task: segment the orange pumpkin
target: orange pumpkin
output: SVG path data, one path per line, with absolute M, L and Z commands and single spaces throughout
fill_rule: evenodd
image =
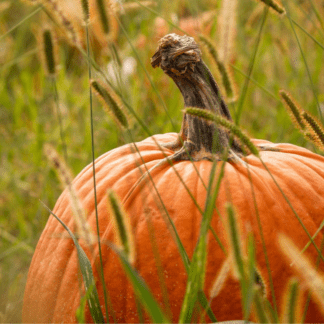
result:
M 211 154 L 205 146 L 205 139 L 197 136 L 198 126 L 200 134 L 214 133 L 216 126 L 195 117 L 185 116 L 180 135 L 195 162 L 188 161 L 177 145 L 179 137 L 176 133 L 156 135 L 138 143 L 126 145 L 104 154 L 95 161 L 98 208 L 105 280 L 114 313 L 109 315 L 109 321 L 131 323 L 139 321 L 132 287 L 123 271 L 117 255 L 103 242 L 114 241 L 114 234 L 107 208 L 107 188 L 115 190 L 130 218 L 135 240 L 136 259 L 135 266 L 162 307 L 167 311 L 158 273 L 155 252 L 159 253 L 172 323 L 177 321 L 185 292 L 187 275 L 177 247 L 165 221 L 158 193 L 175 225 L 185 249 L 191 259 L 198 238 L 201 220 L 201 215 L 185 188 L 183 182 L 194 196 L 199 205 L 203 210 L 206 198 L 206 190 L 212 167 Z M 216 203 L 216 209 L 211 224 L 224 246 L 228 248 L 223 221 L 225 213 L 224 204 L 230 200 L 237 210 L 239 223 L 244 234 L 246 227 L 252 228 L 256 243 L 257 266 L 265 283 L 269 287 L 269 280 L 251 187 L 252 182 L 266 246 L 279 310 L 285 287 L 290 278 L 295 274 L 284 257 L 277 242 L 277 233 L 285 233 L 301 250 L 308 241 L 308 237 L 273 180 L 258 158 L 253 155 L 242 156 L 238 143 L 233 143 L 232 148 L 245 164 L 233 159 L 226 163 L 223 178 Z M 51 215 L 37 246 L 30 268 L 25 293 L 23 311 L 23 322 L 57 322 L 76 323 L 76 311 L 80 303 L 80 279 L 76 249 L 71 239 L 63 238 L 64 229 Z M 311 235 L 315 233 L 323 220 L 324 210 L 324 158 L 305 149 L 291 144 L 275 144 L 262 140 L 252 140 L 260 150 L 260 155 L 298 214 Z M 198 73 L 204 66 L 199 56 L 199 51 L 188 37 L 169 35 L 162 39 L 157 53 L 153 58 L 152 64 L 161 66 L 176 82 L 184 95 L 186 106 L 192 105 L 193 97 L 188 97 L 185 89 L 187 80 L 191 82 L 190 93 L 197 98 L 196 106 L 217 111 L 227 116 L 223 101 L 209 107 L 193 81 L 194 76 L 210 75 Z M 217 297 L 212 300 L 211 307 L 218 320 L 236 320 L 242 318 L 241 295 L 238 282 L 230 276 Z M 95 216 L 92 165 L 88 165 L 73 182 L 87 215 L 88 224 L 95 230 Z M 209 233 L 205 288 L 205 293 L 208 298 L 211 285 L 225 259 L 224 253 L 213 236 Z M 73 230 L 74 224 L 68 193 L 64 191 L 58 200 L 53 211 Z M 306 322 L 322 322 L 324 318 L 318 306 L 311 300 L 306 317 Z M 204 95 L 218 92 L 212 79 L 209 83 L 204 83 Z M 138 182 L 146 168 L 150 170 L 155 189 L 150 181 Z M 184 53 L 172 58 L 173 69 L 177 68 L 179 73 L 168 70 L 166 55 Z M 314 247 L 310 246 L 305 253 L 314 263 L 318 255 Z M 226 140 L 226 132 L 219 130 L 219 148 Z M 100 300 L 103 306 L 103 289 L 98 279 L 97 287 Z M 174 168 L 167 163 L 161 163 L 165 155 L 174 160 Z M 161 144 L 174 141 L 172 145 L 166 144 L 163 153 L 155 141 Z M 192 64 L 196 60 L 193 69 L 184 67 L 183 60 Z M 323 232 L 314 241 L 320 246 Z M 85 321 L 92 322 L 88 308 Z M 152 249 L 152 233 L 157 251 Z M 195 141 L 195 147 L 191 147 L 191 141 Z M 270 289 L 266 289 L 270 300 Z M 324 270 L 323 262 L 319 269 Z M 99 278 L 95 268 L 94 275 Z M 152 226 L 148 226 L 148 217 Z M 99 260 L 92 260 L 93 265 Z

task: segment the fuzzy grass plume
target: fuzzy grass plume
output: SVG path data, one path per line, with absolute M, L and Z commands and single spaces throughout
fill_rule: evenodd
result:
M 278 3 L 277 1 L 273 0 L 258 0 L 263 3 L 272 9 L 272 10 L 281 15 L 285 15 L 286 13 L 286 11 L 283 6 Z
M 229 63 L 232 57 L 232 50 L 234 46 L 234 40 L 236 35 L 237 21 L 236 22 L 237 14 L 237 10 L 238 0 L 223 0 L 222 2 L 220 11 L 218 19 L 218 30 L 220 31 L 219 46 L 219 57 L 221 61 L 225 63 Z
M 203 35 L 199 35 L 199 38 L 202 43 L 206 46 L 209 53 L 215 62 L 221 77 L 222 83 L 225 90 L 226 96 L 229 100 L 235 101 L 237 97 L 237 91 L 235 83 L 233 80 L 229 67 L 224 61 L 220 59 L 216 49 L 216 47 L 211 40 L 207 37 Z
M 115 232 L 116 236 L 117 244 L 123 251 L 131 265 L 135 263 L 135 250 L 134 237 L 131 228 L 130 219 L 124 210 L 115 192 L 111 189 L 107 192 L 108 200 L 108 206 L 109 214 L 111 218 Z
M 104 0 L 96 0 L 96 3 L 100 18 L 100 23 L 101 21 L 102 28 L 105 34 L 108 35 L 110 31 L 109 16 L 106 10 Z
M 43 51 L 44 63 L 45 70 L 50 77 L 55 77 L 56 73 L 56 56 L 57 50 L 56 43 L 56 39 L 53 35 L 53 31 L 49 28 L 45 28 L 42 34 L 42 40 L 41 38 Z
M 288 92 L 284 90 L 280 90 L 279 93 L 291 118 L 294 123 L 296 127 L 302 131 L 304 131 L 306 127 L 305 123 L 301 114 L 302 114 L 303 110 L 301 108 Z
M 89 21 L 90 17 L 89 4 L 88 0 L 81 0 L 82 7 L 84 18 L 85 23 L 87 24 Z
M 305 256 L 301 254 L 297 247 L 295 245 L 289 238 L 282 234 L 279 234 L 278 239 L 281 249 L 282 253 L 285 255 L 289 262 L 293 263 L 294 268 L 296 269 L 299 275 L 303 279 L 303 283 L 310 289 L 311 293 L 314 297 L 320 307 L 319 308 L 324 315 L 324 276 L 318 272 L 315 268 Z
M 303 110 L 300 106 L 292 97 L 289 93 L 284 90 L 280 90 L 280 95 L 283 101 L 294 124 L 301 132 L 305 136 L 307 140 L 311 140 L 318 148 L 324 151 L 324 129 L 318 120 L 307 112 Z
M 233 266 L 233 273 L 236 278 L 240 280 L 244 280 L 245 276 L 244 261 L 244 254 L 242 241 L 242 237 L 240 229 L 238 225 L 238 220 L 237 215 L 234 209 L 234 207 L 231 203 L 227 203 L 225 207 L 226 207 L 227 216 L 226 221 L 226 230 L 229 243 L 229 255 L 233 256 L 231 258 Z
M 302 116 L 305 121 L 307 125 L 307 128 L 311 135 L 307 137 L 309 137 L 313 140 L 314 144 L 318 147 L 323 151 L 324 151 L 324 129 L 316 119 L 306 111 L 303 111 Z
M 101 101 L 108 112 L 117 120 L 120 125 L 126 128 L 128 128 L 129 125 L 128 120 L 126 116 L 123 111 L 123 106 L 121 102 L 121 101 L 117 95 L 112 89 L 107 86 L 103 86 L 100 82 L 95 80 L 91 80 L 91 85 L 98 97 Z
M 80 39 L 72 23 L 67 17 L 64 12 L 60 9 L 58 4 L 57 1 L 53 0 L 43 0 L 42 3 L 44 7 L 47 11 L 49 15 L 53 14 L 58 22 L 58 23 L 62 28 L 67 36 L 68 40 L 70 41 L 73 46 L 79 47 L 81 46 Z
M 67 188 L 69 195 L 71 206 L 76 223 L 77 227 L 77 232 L 80 238 L 83 238 L 90 247 L 95 241 L 88 223 L 87 223 L 85 211 L 84 210 L 73 186 L 72 181 L 73 178 L 71 172 L 63 160 L 52 146 L 47 143 L 44 147 L 44 152 L 49 161 L 53 166 L 53 168 L 57 171 L 60 181 L 63 186 Z
M 295 278 L 291 278 L 287 286 L 286 291 L 284 295 L 282 316 L 281 317 L 281 322 L 284 323 L 302 323 L 301 298 L 302 296 L 301 291 L 298 280 Z
M 215 298 L 220 292 L 224 286 L 225 283 L 230 273 L 230 272 L 232 265 L 232 256 L 228 256 L 223 263 L 213 283 L 209 294 L 211 299 Z
M 238 138 L 251 152 L 253 154 L 258 157 L 259 157 L 259 152 L 258 148 L 254 145 L 248 136 L 237 126 L 227 119 L 204 109 L 192 107 L 188 107 L 183 110 L 184 112 L 207 120 L 212 121 L 216 123 L 230 131 L 230 133 Z

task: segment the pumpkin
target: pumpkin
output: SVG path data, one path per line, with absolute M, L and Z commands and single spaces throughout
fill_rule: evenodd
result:
M 100 156 L 95 162 L 98 210 L 105 282 L 114 314 L 109 314 L 109 321 L 131 323 L 139 321 L 133 289 L 124 272 L 118 257 L 106 242 L 115 240 L 111 220 L 107 206 L 107 189 L 112 188 L 119 197 L 129 217 L 135 240 L 136 259 L 134 265 L 164 310 L 168 311 L 173 323 L 178 319 L 186 287 L 187 275 L 179 251 L 166 223 L 157 192 L 174 223 L 187 255 L 191 258 L 198 239 L 202 216 L 188 193 L 190 191 L 203 210 L 206 199 L 206 189 L 213 164 L 210 160 L 221 160 L 221 154 L 228 146 L 232 154 L 225 164 L 223 177 L 216 202 L 216 206 L 211 225 L 226 249 L 228 245 L 224 227 L 225 205 L 229 200 L 235 207 L 243 237 L 247 227 L 253 232 L 256 244 L 256 257 L 258 271 L 265 284 L 267 297 L 271 299 L 268 273 L 258 224 L 251 183 L 252 183 L 268 256 L 279 311 L 285 288 L 290 278 L 296 274 L 285 258 L 277 242 L 278 233 L 284 233 L 301 249 L 306 245 L 309 239 L 281 192 L 259 158 L 251 154 L 244 155 L 240 142 L 230 141 L 228 133 L 214 124 L 185 113 L 180 134 L 172 133 L 155 135 L 140 142 L 122 146 Z M 26 286 L 23 309 L 23 322 L 55 322 L 74 323 L 81 296 L 77 254 L 73 241 L 64 235 L 64 229 L 51 215 L 41 236 L 31 263 Z M 254 139 L 253 143 L 258 147 L 262 159 L 298 214 L 310 234 L 314 234 L 322 222 L 324 213 L 324 158 L 306 149 L 290 144 L 276 144 L 263 140 Z M 161 39 L 157 52 L 152 59 L 152 65 L 161 67 L 177 84 L 184 97 L 185 105 L 209 109 L 231 120 L 227 107 L 221 98 L 216 83 L 202 60 L 198 46 L 191 37 L 170 34 Z M 211 302 L 211 307 L 218 320 L 236 320 L 242 318 L 241 297 L 239 283 L 233 276 L 229 276 L 220 292 Z M 96 229 L 92 166 L 90 163 L 72 182 L 87 214 L 87 221 L 92 228 Z M 208 299 L 211 286 L 225 259 L 225 254 L 213 236 L 209 232 L 205 287 L 205 293 Z M 75 228 L 68 193 L 64 190 L 53 210 L 71 229 Z M 316 303 L 311 298 L 306 317 L 307 322 L 324 322 L 324 317 Z M 312 244 L 304 253 L 315 264 L 318 254 Z M 160 264 L 167 294 L 164 296 L 159 275 L 156 254 L 160 256 Z M 98 250 L 95 246 L 95 259 L 91 258 L 95 277 L 99 277 L 95 265 L 98 261 Z M 98 279 L 97 287 L 100 301 L 104 306 L 103 289 Z M 316 236 L 315 242 L 319 247 L 323 236 L 323 231 Z M 149 169 L 151 180 L 143 181 L 142 175 Z M 86 308 L 86 322 L 92 321 L 88 308 Z M 165 156 L 172 160 L 173 166 L 166 162 Z M 84 243 L 80 240 L 86 252 L 91 256 Z M 323 271 L 324 267 L 321 261 L 319 268 Z M 146 315 L 145 319 L 148 323 L 151 319 Z M 307 295 L 304 291 L 304 302 Z

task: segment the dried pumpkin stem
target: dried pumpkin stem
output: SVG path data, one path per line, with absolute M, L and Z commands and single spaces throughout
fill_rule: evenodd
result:
M 171 77 L 181 91 L 184 99 L 185 107 L 195 107 L 207 110 L 228 120 L 232 121 L 227 105 L 222 98 L 218 87 L 210 71 L 201 58 L 201 53 L 197 44 L 192 37 L 170 34 L 165 36 L 160 40 L 158 49 L 151 59 L 151 63 L 153 67 L 160 67 L 167 75 Z M 225 129 L 198 117 L 185 113 L 178 140 L 174 142 L 162 145 L 176 152 L 170 159 L 174 161 L 183 160 L 200 160 L 204 159 L 213 160 L 222 160 L 225 151 L 230 148 L 233 154 L 240 157 L 244 154 L 240 144 L 232 138 L 231 134 Z

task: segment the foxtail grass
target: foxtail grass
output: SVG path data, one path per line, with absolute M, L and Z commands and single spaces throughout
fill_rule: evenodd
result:
M 228 203 L 226 205 L 226 210 L 227 216 L 225 224 L 226 224 L 226 230 L 229 246 L 229 252 L 232 257 L 233 271 L 234 277 L 242 282 L 245 278 L 245 273 L 243 259 L 244 261 L 244 255 L 243 240 L 241 231 L 238 225 L 238 220 L 237 215 L 232 204 Z
M 274 0 L 258 0 L 263 3 L 274 11 L 274 12 L 279 14 L 280 15 L 285 15 L 286 13 L 286 12 L 285 8 L 276 1 Z
M 299 277 L 303 278 L 303 283 L 310 289 L 311 293 L 317 302 L 324 316 L 324 276 L 318 272 L 308 259 L 303 255 L 300 252 L 296 246 L 288 237 L 283 234 L 279 234 L 278 239 L 282 252 L 298 273 Z
M 109 14 L 107 13 L 105 4 L 104 0 L 96 0 L 96 3 L 99 14 L 101 25 L 104 32 L 107 36 L 109 34 L 110 30 Z
M 292 97 L 288 92 L 282 90 L 279 92 L 284 103 L 293 122 L 296 127 L 304 136 L 307 140 L 311 140 L 314 144 L 316 146 L 324 152 L 324 129 L 318 120 L 310 114 L 302 109 L 298 103 Z
M 307 112 L 305 110 L 302 114 L 302 116 L 307 124 L 308 131 L 310 132 L 310 137 L 313 141 L 315 145 L 321 149 L 323 152 L 324 150 L 324 129 L 316 119 L 311 115 Z
M 215 114 L 205 109 L 198 108 L 192 107 L 188 107 L 183 110 L 184 112 L 194 116 L 202 118 L 207 120 L 212 121 L 227 129 L 233 135 L 239 139 L 251 152 L 253 154 L 258 157 L 259 157 L 259 152 L 258 148 L 254 145 L 248 136 L 237 126 L 227 119 L 218 115 Z
M 286 290 L 284 294 L 283 307 L 281 319 L 282 324 L 283 323 L 301 323 L 303 322 L 301 318 L 302 311 L 301 308 L 301 288 L 299 284 L 299 281 L 295 278 L 291 278 L 289 282 L 288 283 Z
M 69 196 L 71 207 L 76 224 L 77 228 L 77 232 L 80 237 L 85 240 L 88 246 L 92 246 L 95 240 L 89 225 L 87 221 L 85 212 L 83 208 L 73 185 L 72 180 L 73 178 L 70 170 L 67 166 L 62 158 L 54 148 L 49 144 L 44 145 L 44 151 L 45 155 L 56 171 L 59 177 L 61 184 L 67 189 Z
M 97 96 L 103 104 L 103 105 L 106 109 L 107 112 L 117 121 L 120 126 L 127 128 L 129 124 L 126 116 L 124 112 L 122 111 L 124 110 L 123 105 L 121 101 L 117 95 L 111 88 L 107 86 L 103 86 L 100 82 L 95 80 L 91 80 L 91 85 L 95 92 Z
M 237 24 L 237 10 L 238 0 L 225 0 L 227 1 L 222 1 L 221 6 L 220 12 L 218 16 L 218 29 L 220 32 L 219 42 L 218 46 L 219 50 L 219 58 L 221 62 L 224 62 L 224 64 L 228 64 L 232 57 L 232 52 L 234 48 L 234 43 L 236 34 Z
M 90 17 L 89 4 L 88 0 L 81 0 L 83 14 L 84 20 L 85 23 L 88 24 Z
M 44 206 L 50 213 L 64 228 L 68 233 L 73 241 L 76 247 L 78 258 L 80 268 L 86 293 L 84 297 L 87 299 L 90 312 L 91 316 L 95 323 L 105 323 L 100 304 L 98 292 L 96 286 L 91 264 L 89 259 L 83 249 L 79 243 L 77 238 L 63 221 L 55 214 L 42 202 Z M 84 318 L 83 313 L 80 317 L 80 312 L 84 313 L 82 302 L 77 311 L 75 315 L 79 318 Z
M 68 18 L 65 14 L 59 7 L 58 3 L 54 0 L 42 0 L 43 7 L 47 14 L 51 16 L 51 18 L 53 14 L 56 19 L 58 24 L 60 25 L 67 36 L 67 38 L 71 43 L 71 45 L 77 47 L 77 48 L 81 48 L 81 44 L 79 35 L 74 27 L 73 23 Z
M 301 108 L 288 92 L 284 90 L 280 90 L 279 93 L 285 104 L 285 106 L 295 126 L 302 131 L 304 131 L 306 127 L 305 123 L 303 119 L 302 114 L 303 110 Z
M 211 287 L 209 295 L 211 299 L 215 298 L 220 292 L 223 288 L 227 279 L 229 276 L 232 265 L 232 256 L 228 256 L 223 263 Z
M 224 61 L 220 59 L 215 46 L 211 40 L 207 37 L 203 35 L 200 34 L 199 37 L 200 41 L 206 46 L 209 53 L 213 59 L 216 64 L 218 70 L 221 77 L 222 84 L 224 88 L 226 97 L 229 99 L 227 100 L 235 101 L 237 98 L 237 91 L 236 86 L 230 71 L 229 67 Z
M 57 52 L 56 41 L 55 37 L 53 37 L 53 32 L 49 29 L 45 29 L 43 32 L 42 42 L 43 46 L 45 71 L 47 71 L 47 73 L 50 77 L 54 77 L 56 74 L 56 61 L 55 52 Z
M 121 248 L 121 249 L 132 266 L 135 261 L 135 242 L 133 233 L 131 228 L 130 219 L 123 208 L 115 192 L 111 189 L 107 192 L 108 202 L 108 206 L 109 214 L 111 218 L 116 238 L 116 245 Z

